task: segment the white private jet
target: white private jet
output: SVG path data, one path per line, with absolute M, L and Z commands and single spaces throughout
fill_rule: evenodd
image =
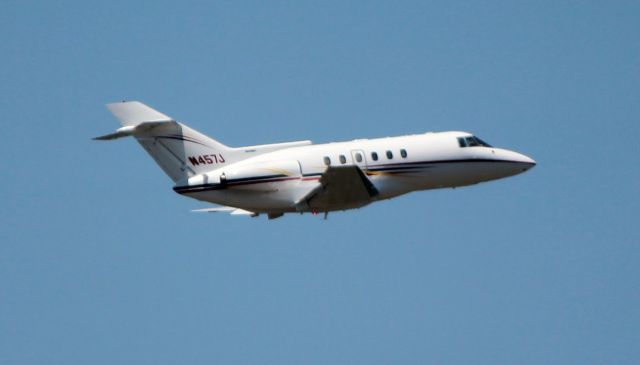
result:
M 414 191 L 441 188 L 454 188 L 507 177 L 521 173 L 535 166 L 534 160 L 520 153 L 493 147 L 468 132 L 443 132 L 322 144 L 313 144 L 309 140 L 292 142 L 233 148 L 216 141 L 137 101 L 126 101 L 106 105 L 123 126 L 114 133 L 94 138 L 98 140 L 111 140 L 132 135 L 175 183 L 174 192 L 190 197 L 222 206 L 197 210 L 204 212 L 224 212 L 254 216 L 265 214 L 271 219 L 280 217 L 285 213 L 324 213 L 326 218 L 328 212 L 358 208 L 383 199 L 388 199 Z

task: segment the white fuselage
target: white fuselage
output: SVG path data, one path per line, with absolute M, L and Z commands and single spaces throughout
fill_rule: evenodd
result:
M 254 150 L 245 151 L 247 158 L 192 177 L 177 184 L 174 190 L 179 193 L 196 199 L 259 213 L 311 212 L 342 210 L 356 208 L 378 200 L 389 198 L 419 190 L 465 186 L 516 175 L 536 165 L 534 160 L 522 154 L 503 149 L 474 144 L 466 146 L 459 139 L 474 138 L 471 134 L 463 132 L 442 132 L 396 137 L 356 140 L 352 141 L 291 147 L 250 157 Z M 356 204 L 335 204 L 319 207 L 305 207 L 299 200 L 320 184 L 320 178 L 329 165 L 333 167 L 357 165 L 377 190 L 377 194 L 367 201 Z

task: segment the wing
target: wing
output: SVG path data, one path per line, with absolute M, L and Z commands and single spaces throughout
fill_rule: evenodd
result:
M 211 213 L 224 212 L 229 213 L 232 215 L 249 215 L 253 217 L 258 216 L 258 213 L 245 210 L 237 208 L 224 206 L 220 206 L 222 207 L 219 207 L 199 209 L 192 210 L 192 212 L 203 213 Z
M 323 174 L 320 180 L 320 185 L 299 201 L 298 206 L 306 207 L 311 210 L 320 211 L 326 211 L 347 209 L 360 207 L 370 203 L 375 196 L 378 195 L 378 191 L 358 166 L 340 166 L 336 167 L 328 167 Z
M 199 209 L 192 210 L 192 212 L 201 213 L 212 213 L 223 212 L 230 213 L 230 215 L 247 215 L 252 217 L 256 217 L 260 215 L 260 213 L 246 210 L 238 208 L 225 206 L 220 206 L 218 207 Z M 271 212 L 266 214 L 270 220 L 278 218 L 283 216 L 285 214 L 282 212 Z

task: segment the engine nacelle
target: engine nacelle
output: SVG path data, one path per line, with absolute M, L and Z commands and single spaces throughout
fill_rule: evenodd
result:
M 298 161 L 294 160 L 283 160 L 281 161 L 267 161 L 251 163 L 239 163 L 189 178 L 188 185 L 192 186 L 209 185 L 217 185 L 240 188 L 245 186 L 254 190 L 274 190 L 270 183 L 275 183 L 290 180 L 295 180 L 301 178 L 301 170 Z
M 283 161 L 267 161 L 248 164 L 235 164 L 221 169 L 220 179 L 220 183 L 236 184 L 260 182 L 272 181 L 276 181 L 299 178 L 301 174 L 300 166 L 297 160 L 285 160 Z

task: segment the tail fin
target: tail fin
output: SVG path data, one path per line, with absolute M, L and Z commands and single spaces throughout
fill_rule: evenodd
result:
M 134 101 L 107 104 L 107 107 L 120 122 L 124 125 L 114 133 L 94 138 L 98 140 L 109 140 L 129 136 L 133 136 L 172 180 L 176 183 L 195 175 L 221 167 L 240 159 L 237 151 L 178 122 L 168 116 L 153 109 L 142 103 Z

